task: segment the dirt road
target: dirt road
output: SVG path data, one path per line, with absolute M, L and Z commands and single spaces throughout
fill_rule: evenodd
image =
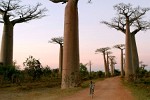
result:
M 121 81 L 119 77 L 115 77 L 111 78 L 108 78 L 102 81 L 96 82 L 95 85 L 95 89 L 94 98 L 92 99 L 90 95 L 89 94 L 89 89 L 87 88 L 83 90 L 81 90 L 68 96 L 67 95 L 63 95 L 64 91 L 59 89 L 61 88 L 49 88 L 37 89 L 28 91 L 24 91 L 14 90 L 14 92 L 11 88 L 5 89 L 1 89 L 0 92 L 0 100 L 131 100 L 135 100 L 129 90 L 126 89 L 121 83 Z
M 113 77 L 115 78 L 110 78 L 103 80 L 105 81 L 100 81 L 95 84 L 95 91 L 94 95 L 93 100 L 135 100 L 130 91 L 125 88 L 121 83 L 121 81 L 119 77 Z M 89 89 L 84 89 L 86 90 L 79 91 L 79 92 L 74 94 L 74 95 L 69 96 L 62 99 L 60 100 L 89 100 L 93 99 L 89 96 Z

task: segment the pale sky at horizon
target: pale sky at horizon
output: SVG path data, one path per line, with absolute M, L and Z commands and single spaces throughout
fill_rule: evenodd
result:
M 55 44 L 48 43 L 48 42 L 51 38 L 56 37 L 63 36 L 64 22 L 64 9 L 66 4 L 55 4 L 51 2 L 48 0 L 35 0 L 33 1 L 25 0 L 21 3 L 26 5 L 30 4 L 33 5 L 38 2 L 43 4 L 43 7 L 45 7 L 49 10 L 46 13 L 47 16 L 41 19 L 30 21 L 28 23 L 16 24 L 14 28 L 14 55 L 13 59 L 17 61 L 17 65 L 19 65 L 23 68 L 23 62 L 31 55 L 35 58 L 40 60 L 43 66 L 49 65 L 52 68 L 58 68 L 59 60 L 59 45 Z M 79 14 L 79 32 L 80 58 L 80 62 L 84 64 L 88 63 L 91 59 L 92 65 L 92 69 L 95 70 L 102 70 L 104 69 L 103 58 L 102 54 L 95 54 L 95 50 L 99 48 L 108 47 L 112 47 L 117 44 L 121 44 L 124 43 L 125 35 L 119 31 L 110 28 L 105 25 L 101 24 L 100 21 L 108 21 L 110 22 L 113 17 L 115 17 L 116 12 L 113 8 L 114 5 L 120 3 L 130 3 L 135 7 L 139 5 L 139 6 L 144 7 L 150 7 L 150 3 L 149 0 L 104 0 L 102 3 L 102 0 L 92 0 L 92 3 L 90 4 L 87 3 L 88 0 L 79 0 L 78 8 Z M 150 42 L 150 30 L 149 30 L 145 32 L 141 31 L 137 33 L 136 38 L 139 56 L 140 61 L 141 60 L 150 67 L 150 52 L 149 54 L 150 48 L 149 44 Z M 114 49 L 112 49 L 113 54 L 112 55 L 116 56 L 117 65 L 116 66 L 117 69 L 120 69 L 120 50 Z M 0 23 L 0 42 L 2 41 L 1 40 L 3 25 L 4 24 Z M 150 11 L 145 15 L 147 17 L 144 17 L 150 21 Z

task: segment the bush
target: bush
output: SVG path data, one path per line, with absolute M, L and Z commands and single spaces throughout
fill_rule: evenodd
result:
M 20 73 L 21 75 L 20 71 L 15 68 L 15 66 L 5 66 L 1 65 L 0 68 L 1 82 L 2 83 L 9 83 L 7 82 L 12 83 L 19 83 L 20 81 L 19 77 L 20 79 Z
M 29 75 L 30 76 L 32 77 L 32 80 L 39 80 L 42 74 L 42 67 L 40 62 L 38 61 L 40 60 L 35 60 L 37 59 L 33 58 L 33 56 L 29 56 L 29 59 L 28 57 L 24 63 L 23 63 L 26 68 L 25 69 L 25 70 Z

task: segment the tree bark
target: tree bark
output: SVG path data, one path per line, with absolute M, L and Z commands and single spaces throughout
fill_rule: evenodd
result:
M 106 60 L 107 64 L 107 76 L 109 76 L 109 61 L 108 52 L 107 54 L 107 62 Z
M 105 53 L 103 53 L 104 62 L 105 72 L 105 77 L 108 77 L 107 68 L 107 64 L 106 60 Z
M 75 0 L 69 0 L 66 6 L 65 10 L 65 14 L 64 37 L 64 42 L 63 59 L 63 64 L 62 77 L 62 81 L 61 88 L 63 89 L 76 87 L 80 84 L 79 71 L 79 44 L 78 27 L 78 16 L 77 1 Z
M 13 56 L 13 28 L 14 26 L 11 22 L 7 21 L 9 22 L 5 22 L 3 28 L 3 32 L 1 46 L 1 52 L 0 61 L 4 66 L 11 65 L 12 65 L 13 61 L 12 62 Z
M 133 73 L 132 62 L 132 57 L 131 44 L 131 37 L 130 30 L 129 21 L 129 17 L 127 17 L 126 20 L 126 34 L 125 47 L 126 48 L 125 51 L 125 62 L 126 60 L 125 67 L 125 77 L 127 80 L 131 80 L 129 79 L 132 78 Z
M 62 71 L 63 61 L 63 47 L 60 43 L 60 45 L 59 58 L 59 75 L 63 76 L 62 75 Z
M 124 73 L 123 62 L 123 49 L 121 49 L 121 77 L 124 77 Z
M 114 76 L 114 68 L 113 59 L 111 59 L 111 76 Z
M 132 50 L 132 57 L 133 71 L 134 75 L 136 75 L 139 67 L 139 60 L 137 48 L 135 37 L 135 34 L 131 34 Z

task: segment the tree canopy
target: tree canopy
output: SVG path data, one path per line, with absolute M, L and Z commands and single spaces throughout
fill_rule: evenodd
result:
M 18 0 L 10 0 L 6 1 L 4 0 L 0 0 L 0 14 L 3 16 L 0 16 L 0 23 L 4 23 L 6 20 L 10 20 L 8 21 L 12 22 L 13 25 L 17 23 L 27 22 L 33 19 L 37 19 L 41 18 L 45 16 L 44 12 L 48 10 L 45 8 L 41 8 L 42 4 L 38 3 L 37 2 L 36 6 L 32 7 L 30 5 L 28 6 L 25 5 L 25 6 L 20 5 L 20 2 L 22 1 Z

